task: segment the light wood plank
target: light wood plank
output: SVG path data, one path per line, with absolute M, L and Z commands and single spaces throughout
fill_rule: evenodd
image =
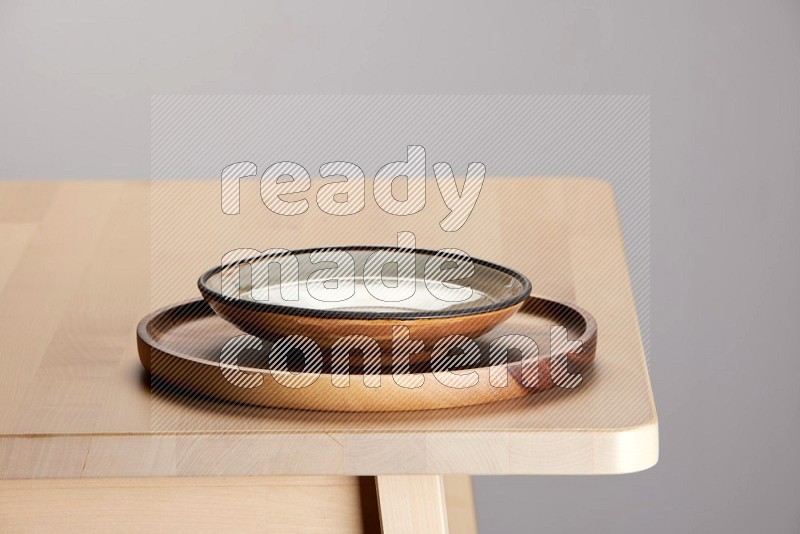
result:
M 4 181 L 0 186 L 2 193 L 0 197 L 0 223 L 36 223 L 41 221 L 50 208 L 53 199 L 60 186 L 59 182 L 45 181 Z
M 448 525 L 451 533 L 457 534 L 478 534 L 477 522 L 471 476 L 465 475 L 452 475 L 443 477 L 444 483 Z
M 376 532 L 379 525 L 373 482 L 352 477 L 250 477 L 246 478 L 118 479 L 14 481 L 0 481 L 0 532 L 165 532 L 193 533 L 214 532 L 268 532 L 349 533 Z
M 382 530 L 384 534 L 413 534 L 421 532 L 433 534 L 443 534 L 448 532 L 447 513 L 443 481 L 441 476 L 413 476 L 391 475 L 377 477 L 377 492 Z
M 30 242 L 38 226 L 32 223 L 0 223 L 0 246 L 2 246 L 3 256 L 3 260 L 0 264 L 0 292 L 4 288 L 9 278 L 18 265 L 19 261 Z
M 82 273 L 95 255 L 97 241 L 116 201 L 126 186 L 122 183 L 104 183 L 96 184 L 80 183 L 54 187 L 54 196 L 34 236 L 0 294 L 3 304 L 0 309 L 0 351 L 4 372 L 0 374 L 0 387 L 4 396 L 0 406 L 0 433 L 12 433 L 45 429 L 58 422 L 57 415 L 46 411 L 28 412 L 28 402 L 33 394 L 43 402 L 48 402 L 43 383 L 35 380 L 36 372 L 46 355 L 82 354 L 82 349 L 76 345 L 61 350 L 54 337 L 65 314 L 79 306 L 80 296 L 76 292 Z M 64 406 L 64 401 L 56 396 L 50 398 L 50 407 Z M 23 412 L 28 416 L 21 427 L 17 425 Z M 78 416 L 74 423 L 80 427 L 86 416 Z

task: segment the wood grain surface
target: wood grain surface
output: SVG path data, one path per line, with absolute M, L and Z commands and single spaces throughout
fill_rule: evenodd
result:
M 377 477 L 377 491 L 382 531 L 386 534 L 411 534 L 421 532 L 433 534 L 444 534 L 449 531 L 447 512 L 445 504 L 444 484 L 441 476 L 428 475 L 406 476 L 389 475 Z
M 371 477 L 266 477 L 83 479 L 0 481 L 0 532 L 31 533 L 41 532 L 168 533 L 268 533 L 307 532 L 333 534 L 377 533 L 381 531 L 375 483 Z
M 242 218 L 228 218 L 219 210 L 220 194 L 218 181 L 0 183 L 0 235 L 4 253 L 0 274 L 0 478 L 306 475 L 487 474 L 577 474 L 633 472 L 652 466 L 658 457 L 657 421 L 612 191 L 607 184 L 596 180 L 527 178 L 523 179 L 488 179 L 472 217 L 460 231 L 447 234 L 437 224 L 446 215 L 445 206 L 433 202 L 418 214 L 396 218 L 372 206 L 349 218 L 329 216 L 314 208 L 295 218 L 270 214 L 259 200 L 257 182 L 242 184 Z M 398 231 L 414 231 L 418 247 L 433 249 L 453 247 L 523 272 L 532 282 L 534 294 L 579 304 L 597 318 L 599 336 L 594 369 L 575 390 L 559 389 L 492 405 L 427 412 L 387 414 L 327 414 L 241 406 L 164 391 L 153 392 L 137 358 L 135 329 L 139 319 L 156 308 L 197 297 L 196 278 L 234 247 L 291 248 L 364 244 L 393 245 Z M 434 183 L 427 194 L 437 195 Z

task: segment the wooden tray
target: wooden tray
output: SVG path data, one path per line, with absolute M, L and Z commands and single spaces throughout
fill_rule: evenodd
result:
M 223 347 L 233 338 L 245 334 L 215 314 L 205 301 L 198 300 L 159 310 L 142 319 L 137 330 L 139 356 L 144 367 L 155 378 L 184 390 L 229 401 L 272 407 L 328 411 L 397 411 L 447 408 L 480 404 L 519 397 L 556 386 L 551 376 L 550 343 L 551 326 L 564 326 L 567 330 L 569 339 L 581 341 L 580 349 L 565 355 L 557 369 L 573 375 L 586 369 L 594 359 L 597 331 L 595 320 L 585 311 L 571 305 L 530 296 L 515 315 L 475 341 L 480 350 L 480 359 L 467 366 L 432 369 L 430 362 L 412 365 L 409 370 L 413 375 L 392 376 L 392 368 L 383 364 L 380 370 L 373 368 L 368 372 L 354 366 L 346 373 L 341 366 L 336 367 L 329 355 L 325 355 L 317 372 L 305 372 L 301 361 L 290 362 L 284 371 L 270 370 L 268 363 L 272 342 L 246 338 L 261 345 L 260 350 L 243 351 L 238 356 L 238 367 L 219 363 Z M 504 366 L 489 366 L 490 343 L 509 334 L 527 336 L 538 344 L 538 366 L 530 357 L 523 363 L 520 350 L 508 351 L 507 373 Z

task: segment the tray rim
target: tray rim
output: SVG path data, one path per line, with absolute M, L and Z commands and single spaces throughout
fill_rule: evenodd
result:
M 169 314 L 193 311 L 192 318 L 217 316 L 221 320 L 226 322 L 224 318 L 218 316 L 207 301 L 203 299 L 190 299 L 177 304 L 165 306 L 150 313 L 141 319 L 137 326 L 137 341 L 140 345 L 139 352 L 140 361 L 147 371 L 151 373 L 150 362 L 145 363 L 142 345 L 174 358 L 178 358 L 213 367 L 219 366 L 210 360 L 198 357 L 183 351 L 178 351 L 166 347 L 152 336 L 149 331 L 150 326 L 156 318 Z M 582 358 L 592 361 L 595 356 L 598 332 L 596 320 L 587 310 L 571 303 L 529 295 L 516 313 L 524 313 L 525 308 L 534 308 L 547 307 L 563 310 L 580 318 L 585 326 L 582 333 L 575 341 L 581 341 L 582 350 L 579 354 Z M 241 366 L 241 370 L 247 372 L 283 372 L 261 367 L 257 368 Z M 522 364 L 521 360 L 506 363 L 510 372 Z M 314 374 L 320 377 L 342 376 L 335 373 L 322 371 Z M 486 366 L 458 369 L 461 371 L 486 369 Z M 366 376 L 360 373 L 348 372 L 345 376 L 356 377 Z M 295 376 L 307 373 L 303 372 L 292 372 Z M 243 335 L 252 335 L 245 332 L 240 330 Z M 239 329 L 234 325 L 228 323 L 232 328 Z M 424 371 L 423 374 L 431 374 L 431 371 Z M 198 316 L 197 311 L 203 314 Z M 482 335 L 488 335 L 491 331 Z

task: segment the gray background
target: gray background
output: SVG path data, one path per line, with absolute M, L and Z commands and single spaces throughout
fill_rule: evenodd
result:
M 576 1 L 496 2 L 233 2 L 3 2 L 0 9 L 0 178 L 118 178 L 149 176 L 149 104 L 153 93 L 568 93 L 651 94 L 652 139 L 652 329 L 651 372 L 661 424 L 661 461 L 645 473 L 613 477 L 485 477 L 476 479 L 479 522 L 484 532 L 800 532 L 800 463 L 796 452 L 800 429 L 800 363 L 792 336 L 797 313 L 800 210 L 800 5 L 797 1 L 611 2 Z

